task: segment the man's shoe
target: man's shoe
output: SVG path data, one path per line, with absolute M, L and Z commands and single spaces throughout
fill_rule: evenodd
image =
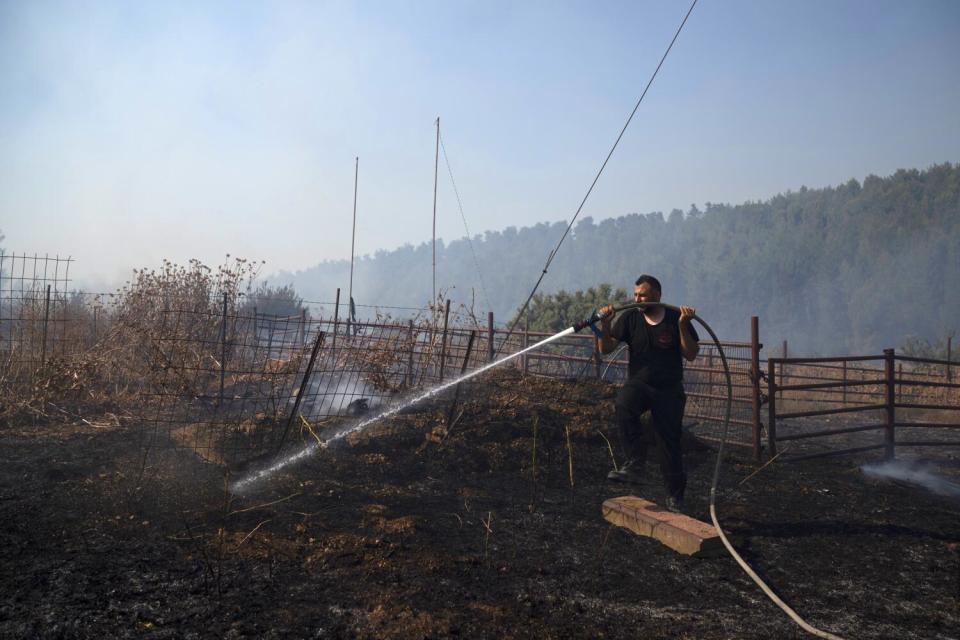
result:
M 608 474 L 607 478 L 613 481 L 637 484 L 641 484 L 643 480 L 642 468 L 632 460 L 625 463 L 621 468 L 612 470 Z
M 674 513 L 683 513 L 683 502 L 682 498 L 677 498 L 669 495 L 666 499 L 666 509 Z

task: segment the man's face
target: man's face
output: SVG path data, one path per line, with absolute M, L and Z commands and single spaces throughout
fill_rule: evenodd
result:
M 648 283 L 644 282 L 639 285 L 635 286 L 634 290 L 635 302 L 660 302 L 660 293 Z

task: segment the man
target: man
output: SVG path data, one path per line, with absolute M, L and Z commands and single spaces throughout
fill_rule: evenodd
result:
M 608 474 L 608 479 L 627 482 L 641 482 L 649 444 L 655 442 L 667 495 L 667 507 L 672 511 L 681 511 L 686 481 L 681 446 L 681 426 L 686 397 L 683 388 L 683 359 L 693 362 L 699 351 L 698 336 L 691 324 L 695 309 L 681 305 L 679 312 L 655 304 L 643 309 L 632 309 L 620 314 L 611 327 L 612 305 L 601 308 L 601 337 L 597 338 L 597 349 L 605 355 L 614 351 L 620 341 L 629 344 L 628 378 L 618 393 L 615 405 L 616 416 L 628 458 L 623 467 Z M 656 303 L 660 301 L 662 291 L 660 282 L 652 276 L 644 274 L 635 281 L 634 295 L 636 302 Z M 645 427 L 640 418 L 649 409 L 652 420 Z

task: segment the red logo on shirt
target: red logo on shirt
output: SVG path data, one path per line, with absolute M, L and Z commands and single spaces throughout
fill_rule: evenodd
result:
M 657 337 L 657 342 L 659 347 L 664 348 L 669 348 L 673 346 L 674 342 L 672 332 L 665 332 L 660 333 Z

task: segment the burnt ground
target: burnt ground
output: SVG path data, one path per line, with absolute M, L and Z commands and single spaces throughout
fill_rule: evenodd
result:
M 505 373 L 472 388 L 453 431 L 441 441 L 446 402 L 398 418 L 318 454 L 240 497 L 225 493 L 222 471 L 187 450 L 147 465 L 143 475 L 133 427 L 95 428 L 87 425 L 8 428 L 0 432 L 0 637 L 31 638 L 351 637 L 366 638 L 473 637 L 490 638 L 798 638 L 806 635 L 773 605 L 730 558 L 692 559 L 606 523 L 600 514 L 603 499 L 631 492 L 605 481 L 611 455 L 599 431 L 608 427 L 614 390 L 607 386 L 515 377 Z M 849 638 L 947 638 L 960 636 L 960 504 L 911 485 L 870 479 L 858 467 L 879 454 L 771 464 L 741 484 L 758 467 L 747 453 L 733 450 L 724 465 L 717 513 L 741 553 L 784 599 L 813 624 Z M 687 512 L 708 522 L 708 492 L 716 451 L 691 441 L 686 457 L 690 471 Z M 960 473 L 960 451 L 938 450 L 936 463 L 946 475 Z M 660 501 L 663 494 L 653 472 L 650 484 L 632 493 Z M 566 434 L 569 429 L 573 463 L 572 487 Z

